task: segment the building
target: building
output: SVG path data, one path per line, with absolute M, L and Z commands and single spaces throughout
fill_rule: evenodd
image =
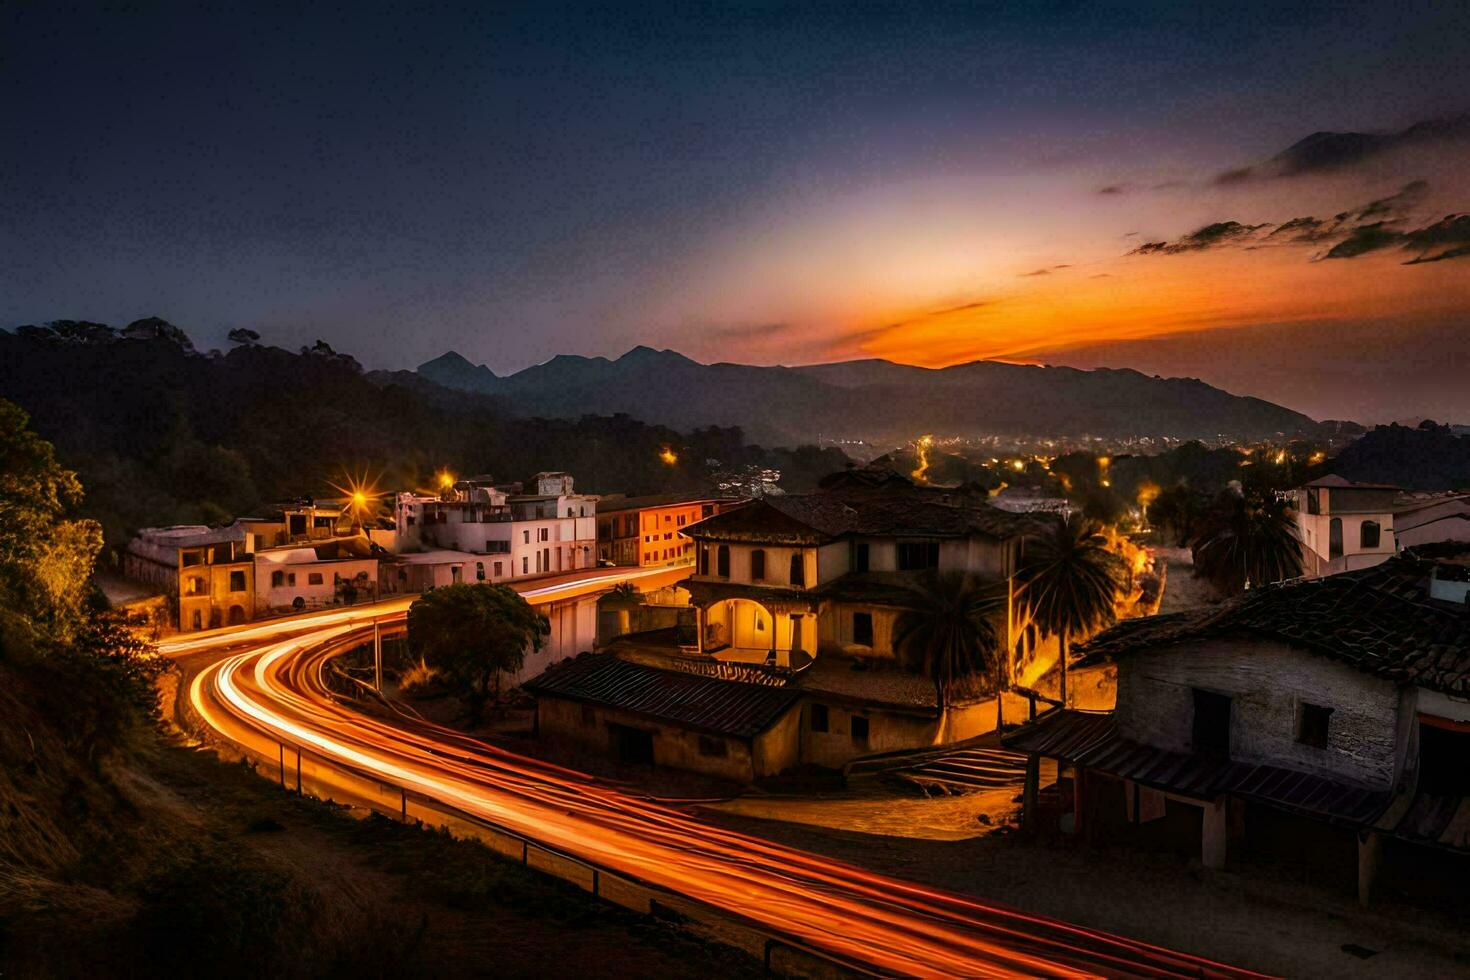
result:
M 320 542 L 307 546 L 289 546 L 255 551 L 256 615 L 294 612 L 376 600 L 379 592 L 379 553 L 361 536 Z
M 1369 567 L 1383 561 L 1395 553 L 1394 524 L 1394 500 L 1400 489 L 1392 485 L 1357 483 L 1330 474 L 1294 491 L 1296 519 L 1303 550 L 1303 574 L 1313 577 Z
M 193 631 L 248 622 L 256 616 L 254 549 L 254 537 L 238 524 L 216 529 L 199 524 L 144 529 L 128 545 L 123 556 L 123 572 L 128 578 L 154 586 L 168 597 L 171 617 L 181 631 Z
M 1029 755 L 1024 804 L 1029 825 L 1153 842 L 1169 840 L 1218 868 L 1232 851 L 1322 862 L 1322 873 L 1351 880 L 1354 860 L 1360 899 L 1366 902 L 1382 869 L 1412 883 L 1455 868 L 1452 889 L 1461 892 L 1470 848 L 1470 617 L 1464 597 L 1470 586 L 1470 556 L 1449 554 L 1434 559 L 1407 553 L 1365 569 L 1257 589 L 1221 608 L 1134 620 L 1105 631 L 1083 649 L 1089 659 L 1107 659 L 1117 666 L 1117 706 L 1112 712 L 1053 711 L 1002 740 Z M 1042 761 L 1055 768 L 1054 782 L 1044 787 Z
M 693 563 L 693 543 L 683 532 L 684 528 L 713 516 L 739 503 L 737 499 L 681 495 L 624 496 L 602 496 L 597 503 L 597 544 L 599 561 L 622 566 L 664 566 Z
M 356 532 L 350 507 L 339 501 L 317 501 L 312 498 L 301 498 L 284 505 L 280 510 L 263 517 L 241 517 L 235 523 L 254 536 L 257 548 L 262 549 L 331 539 L 351 535 Z
M 1040 529 L 1044 516 L 1009 513 L 989 505 L 984 492 L 921 487 L 890 471 L 857 471 L 836 475 L 815 493 L 764 498 L 697 524 L 686 533 L 696 542 L 697 569 L 686 584 L 699 611 L 699 651 L 787 664 L 812 659 L 819 651 L 893 661 L 892 629 L 907 599 L 907 590 L 927 572 L 962 571 L 1005 588 L 1019 561 L 1024 537 Z M 1025 653 L 1021 625 L 1008 616 L 999 629 L 1009 651 Z
M 1434 494 L 1406 494 L 1396 499 L 1393 521 L 1395 545 L 1402 551 L 1444 541 L 1470 542 L 1470 494 L 1460 493 Z
M 555 665 L 522 686 L 537 696 L 536 733 L 547 740 L 613 756 L 625 762 L 653 764 L 697 771 L 745 783 L 776 774 L 797 764 L 799 749 L 800 692 L 790 687 L 728 681 L 628 662 L 610 654 L 585 653 Z
M 518 483 L 499 488 L 489 476 L 460 481 L 439 496 L 400 492 L 395 499 L 395 552 L 402 554 L 444 551 L 480 556 L 488 582 L 595 567 L 597 496 L 575 493 L 570 474 L 538 473 L 530 482 L 532 492 L 524 493 Z

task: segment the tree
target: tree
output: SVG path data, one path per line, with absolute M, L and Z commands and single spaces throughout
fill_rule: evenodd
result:
M 942 730 L 947 706 L 956 687 L 977 675 L 991 673 L 996 677 L 997 726 L 999 730 L 1004 679 L 1000 675 L 1004 660 L 993 618 L 1004 613 L 1004 599 L 995 589 L 981 585 L 972 577 L 958 572 L 928 576 L 911 588 L 907 606 L 895 623 L 893 644 L 905 669 L 926 675 L 934 685 Z
M 414 654 L 435 671 L 466 702 L 472 721 L 478 721 L 489 698 L 499 698 L 501 672 L 520 670 L 527 650 L 539 650 L 550 631 L 549 621 L 533 609 L 517 592 L 505 585 L 462 584 L 436 589 L 413 602 L 408 613 L 409 645 Z
M 1245 492 L 1230 487 L 1216 498 L 1192 549 L 1196 573 L 1207 579 L 1225 595 L 1236 595 L 1249 587 L 1301 576 L 1303 568 L 1303 557 L 1293 512 L 1287 503 L 1271 494 Z
M 1111 623 L 1115 617 L 1115 599 L 1126 573 L 1120 558 L 1107 549 L 1107 539 L 1099 525 L 1075 513 L 1053 523 L 1047 533 L 1026 539 L 1023 561 L 1017 574 L 1020 584 L 1017 598 L 1045 635 L 1060 637 L 1060 698 L 1065 706 L 1067 699 L 1067 674 L 1070 639 L 1076 635 L 1089 633 Z
M 0 399 L 0 603 L 11 609 L 26 610 L 37 622 L 66 638 L 80 618 L 95 558 L 102 545 L 101 528 L 91 520 L 68 520 L 66 514 L 81 502 L 83 491 L 75 473 L 58 465 L 51 445 L 29 430 L 27 415 L 12 403 Z
M 260 334 L 252 329 L 240 327 L 230 330 L 227 335 L 227 339 L 233 344 L 244 346 L 254 346 L 259 344 Z
M 1176 544 L 1181 547 L 1187 546 L 1192 542 L 1201 523 L 1208 510 L 1208 496 L 1183 484 L 1177 484 L 1163 490 L 1149 507 L 1149 519 L 1162 530 L 1167 530 Z

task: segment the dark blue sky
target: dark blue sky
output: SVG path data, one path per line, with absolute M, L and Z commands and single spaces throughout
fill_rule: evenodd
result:
M 1263 159 L 1317 129 L 1392 129 L 1465 108 L 1470 72 L 1464 6 L 1439 4 L 1196 4 L 840 5 L 379 5 L 214 11 L 168 4 L 6 4 L 0 23 L 0 326 L 65 317 L 119 322 L 157 313 L 212 346 L 233 326 L 252 326 L 284 346 L 323 338 L 374 366 L 409 366 L 453 346 L 502 372 L 563 352 L 613 354 L 641 341 L 738 359 L 719 339 L 800 321 L 804 334 L 747 355 L 753 361 L 823 357 L 828 331 L 857 322 L 826 272 L 813 271 L 810 303 L 797 274 L 781 294 L 766 296 L 770 259 L 841 237 L 842 220 L 912 182 L 1054 179 L 1087 189 L 1115 181 L 1173 183 Z M 1149 202 L 1132 215 L 1089 208 L 1077 216 L 1077 240 L 1116 240 L 1146 221 L 1168 235 L 1167 203 Z M 1029 256 L 1069 236 L 1056 220 L 1034 241 L 1005 195 L 965 199 Z M 861 302 L 890 307 L 975 288 L 968 280 L 942 289 L 916 279 Z M 900 239 L 946 241 L 918 212 Z

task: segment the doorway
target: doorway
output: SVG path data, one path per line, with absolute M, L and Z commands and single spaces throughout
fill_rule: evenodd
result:
M 623 762 L 652 765 L 654 761 L 653 736 L 650 732 L 610 722 L 608 727 L 618 759 Z

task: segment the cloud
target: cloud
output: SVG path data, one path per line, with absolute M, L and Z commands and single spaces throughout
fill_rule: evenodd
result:
M 1049 267 L 1045 267 L 1037 269 L 1031 272 L 1020 274 L 1023 277 L 1032 277 L 1049 275 L 1053 270 L 1064 270 L 1073 267 L 1069 264 L 1060 264 Z
M 1149 241 L 1131 250 L 1128 255 L 1169 255 L 1229 247 L 1253 248 L 1299 244 L 1316 244 L 1329 246 L 1319 259 L 1349 259 L 1394 248 L 1418 251 L 1418 255 L 1404 264 L 1418 264 L 1462 257 L 1470 253 L 1470 214 L 1451 214 L 1428 226 L 1406 231 L 1407 220 L 1429 192 L 1428 182 L 1418 179 L 1402 186 L 1396 193 L 1342 211 L 1327 220 L 1305 215 L 1277 224 L 1244 224 L 1234 221 L 1215 222 L 1173 241 Z
M 925 317 L 937 317 L 986 307 L 993 304 L 995 300 L 979 300 L 929 312 Z M 891 326 L 900 326 L 914 321 L 910 320 L 890 325 Z
M 1122 183 L 1103 186 L 1095 192 L 1100 195 L 1120 195 L 1128 193 L 1132 190 L 1132 184 Z
M 1218 185 L 1238 184 L 1246 181 L 1332 173 L 1354 168 L 1384 154 L 1410 147 L 1470 140 L 1470 112 L 1422 121 L 1397 132 L 1316 132 L 1296 142 L 1260 165 L 1233 168 L 1217 175 L 1212 182 Z
M 1209 224 L 1172 242 L 1158 241 L 1145 243 L 1130 251 L 1129 255 L 1176 254 L 1239 244 L 1253 237 L 1257 231 L 1269 227 L 1269 224 L 1250 225 L 1231 220 Z

